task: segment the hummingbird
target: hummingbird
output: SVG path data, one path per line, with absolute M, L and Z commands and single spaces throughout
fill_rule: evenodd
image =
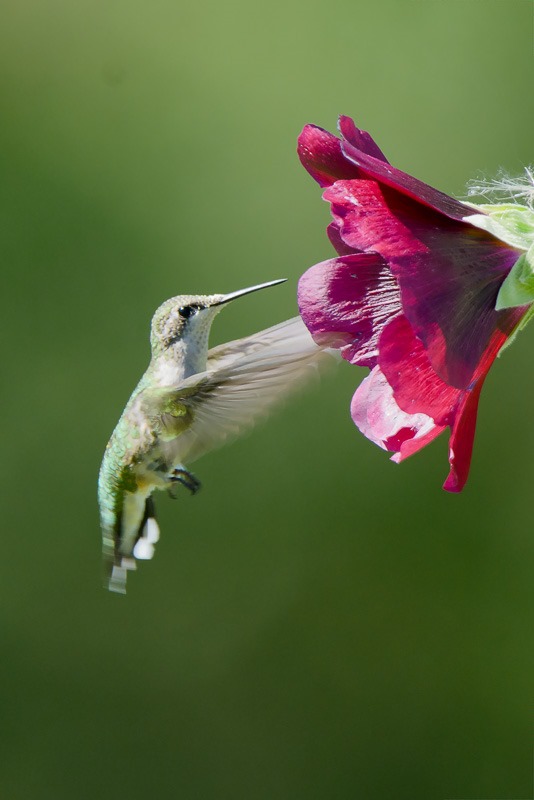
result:
M 175 296 L 167 300 L 156 310 L 151 323 L 151 359 L 147 369 L 131 396 L 105 450 L 99 476 L 98 490 L 101 522 L 105 584 L 111 591 L 125 593 L 127 572 L 136 568 L 137 561 L 151 559 L 159 534 L 152 495 L 155 490 L 166 490 L 174 499 L 180 485 L 195 494 L 202 485 L 186 465 L 249 428 L 334 353 L 315 343 L 299 316 L 255 334 L 208 349 L 210 329 L 217 314 L 229 303 L 242 296 L 283 283 L 287 279 L 279 279 L 227 294 Z

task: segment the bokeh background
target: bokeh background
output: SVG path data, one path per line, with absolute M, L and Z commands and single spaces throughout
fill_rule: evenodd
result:
M 531 701 L 533 658 L 532 418 L 534 325 L 493 368 L 483 393 L 471 477 L 462 496 L 449 496 L 440 489 L 447 472 L 445 437 L 399 468 L 356 432 L 348 415 L 350 396 L 365 372 L 344 364 L 250 435 L 194 465 L 204 487 L 199 496 L 158 503 L 163 536 L 154 560 L 133 574 L 127 598 L 101 589 L 96 480 L 102 450 L 128 396 L 148 361 L 148 325 L 155 306 L 172 294 L 228 291 L 282 276 L 289 283 L 243 300 L 216 319 L 213 342 L 244 335 L 296 314 L 295 283 L 304 269 L 332 253 L 324 232 L 329 211 L 295 155 L 295 139 L 306 121 L 334 130 L 339 112 L 371 131 L 393 163 L 447 192 L 463 196 L 467 179 L 504 169 L 515 174 L 534 159 L 533 8 L 531 0 L 273 0 L 269 3 L 160 0 L 5 0 L 0 11 L 2 318 L 3 329 L 2 556 L 0 563 L 0 797 L 14 799 L 108 798 L 418 800 L 532 797 Z

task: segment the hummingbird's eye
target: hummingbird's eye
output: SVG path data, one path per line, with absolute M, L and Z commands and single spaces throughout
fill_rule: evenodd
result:
M 179 307 L 178 312 L 183 319 L 188 319 L 196 314 L 199 310 L 198 306 L 191 305 L 187 306 Z

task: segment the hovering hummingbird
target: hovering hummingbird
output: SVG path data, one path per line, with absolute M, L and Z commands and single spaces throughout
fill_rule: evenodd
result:
M 228 303 L 239 297 L 286 281 L 280 279 L 224 295 L 178 296 L 165 301 L 154 314 L 151 326 L 151 360 L 148 368 L 131 396 L 106 448 L 99 475 L 99 498 L 106 586 L 112 591 L 125 593 L 127 571 L 136 568 L 136 561 L 150 559 L 159 536 L 152 496 L 154 489 L 166 490 L 174 498 L 178 486 L 183 485 L 194 495 L 201 484 L 185 465 L 249 427 L 328 357 L 324 349 L 316 345 L 299 316 L 250 336 L 208 349 L 209 334 L 214 317 Z

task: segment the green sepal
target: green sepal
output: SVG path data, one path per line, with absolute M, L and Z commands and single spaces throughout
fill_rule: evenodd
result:
M 507 308 L 511 308 L 531 304 L 534 300 L 534 243 L 525 254 L 520 256 L 501 286 L 500 290 L 498 294 L 495 307 L 497 311 Z
M 527 251 L 534 241 L 534 211 L 530 208 L 521 204 L 505 203 L 503 204 L 484 204 L 480 205 L 470 204 L 474 210 L 483 212 L 467 216 L 463 220 L 490 233 L 510 246 Z

